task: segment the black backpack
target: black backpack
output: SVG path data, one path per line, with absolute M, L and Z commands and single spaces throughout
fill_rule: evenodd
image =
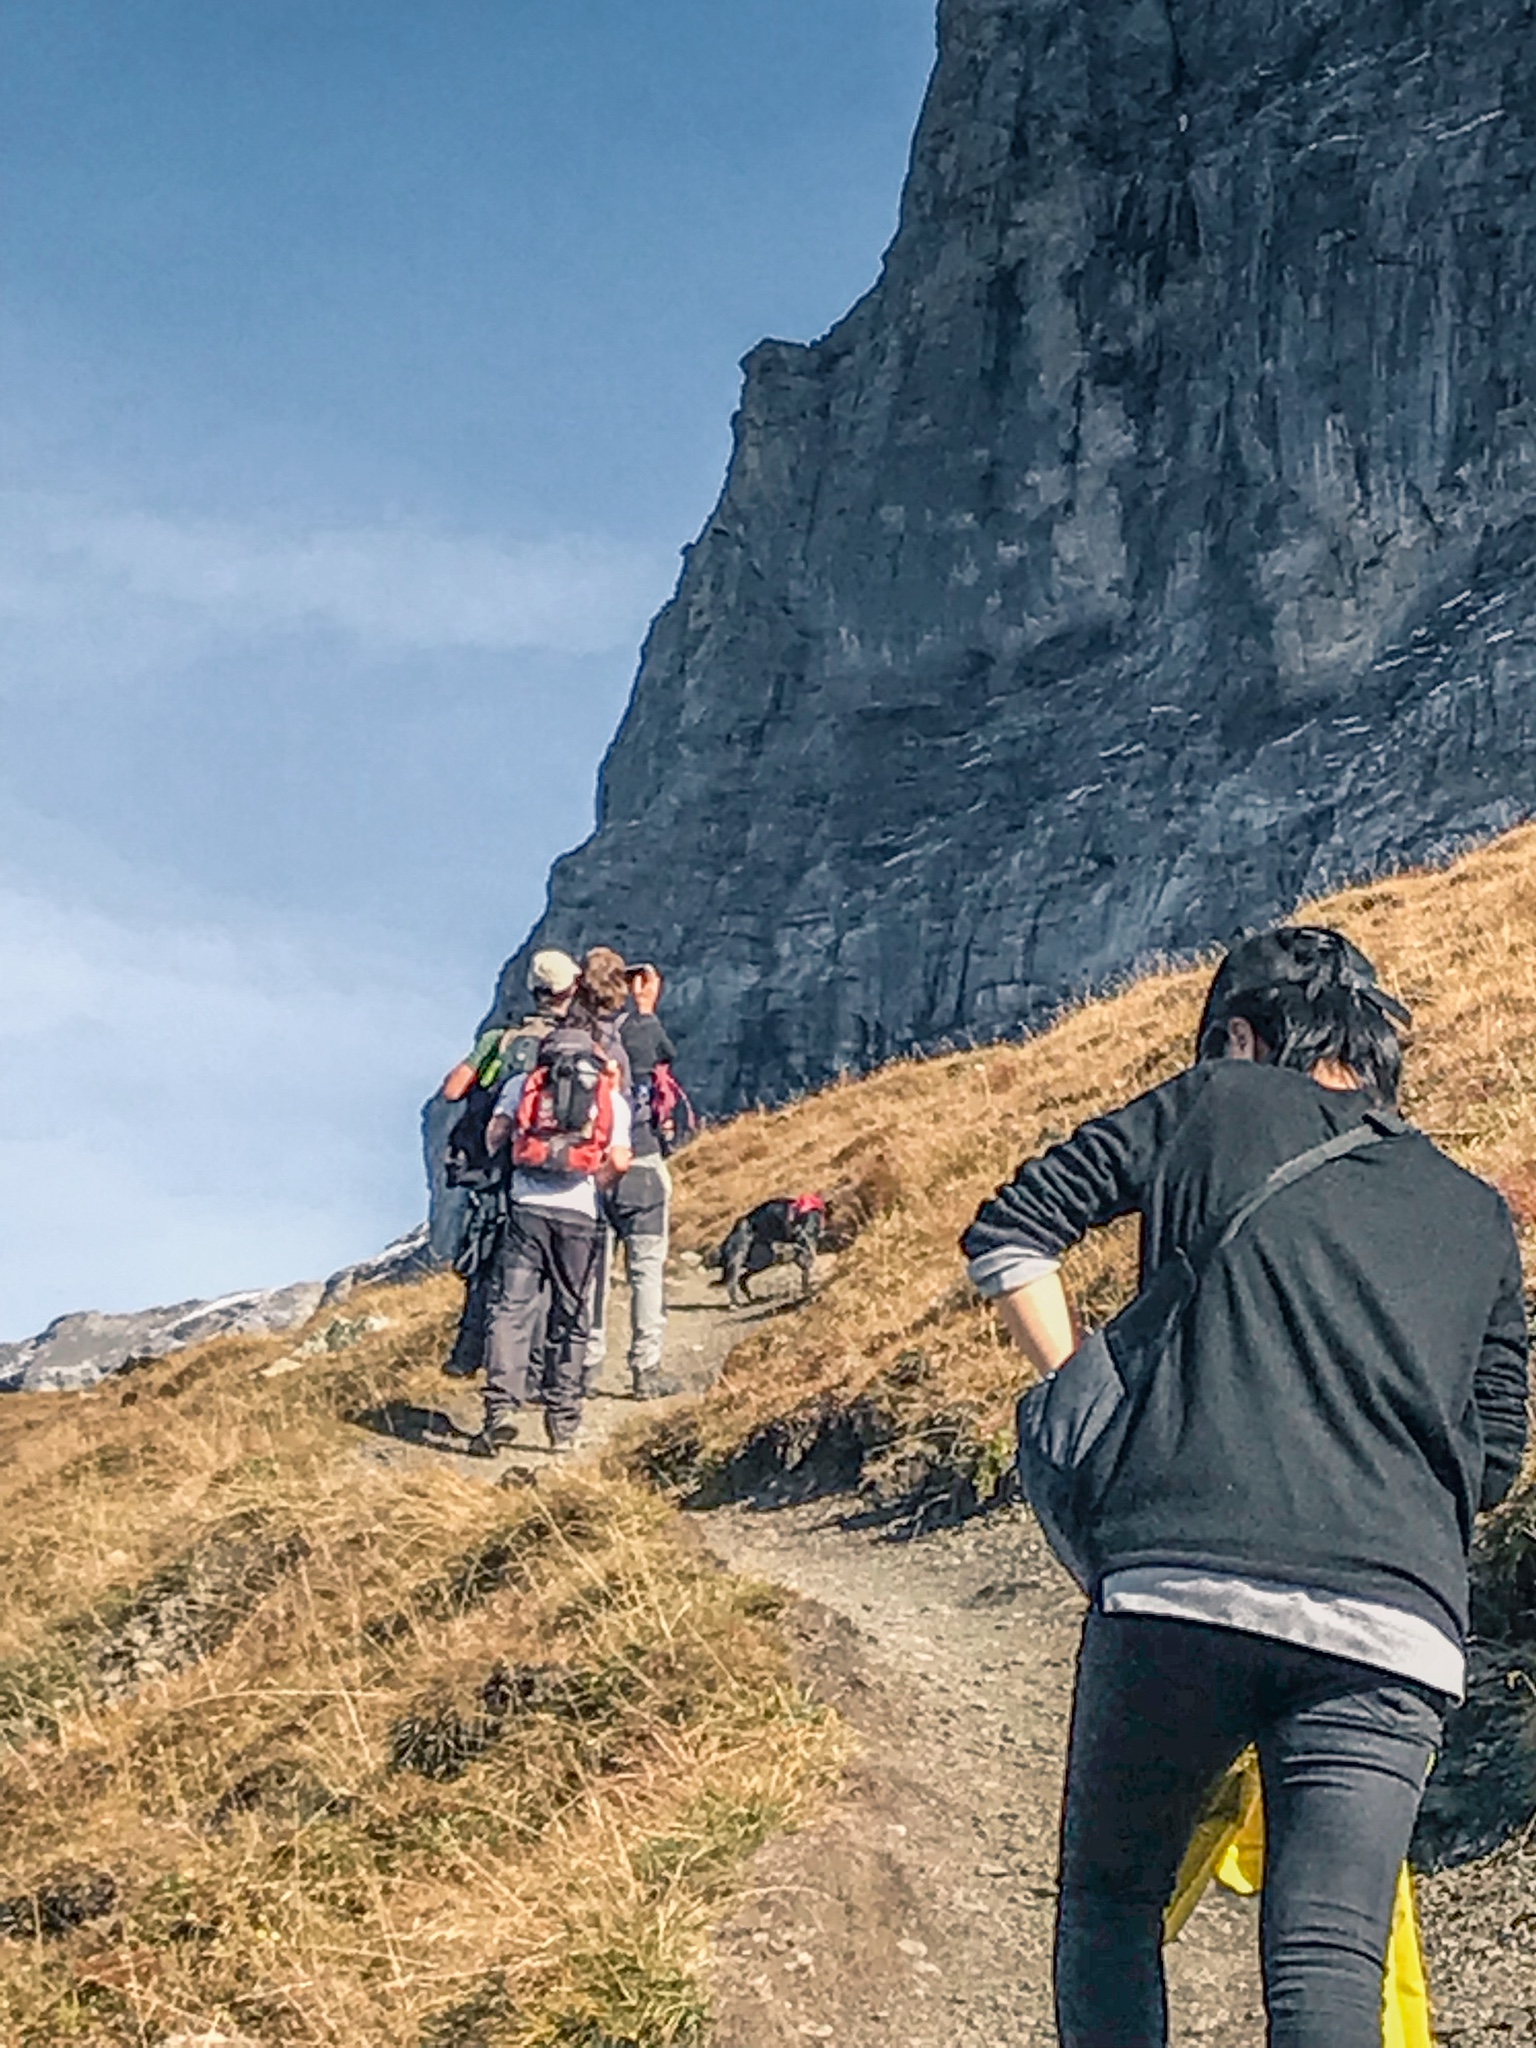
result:
M 538 1061 L 541 1048 L 554 1025 L 552 1018 L 532 1017 L 503 1034 L 495 1083 L 487 1087 L 476 1081 L 463 1099 L 462 1111 L 450 1129 L 445 1143 L 444 1170 L 447 1186 L 474 1192 L 498 1188 L 505 1182 L 510 1166 L 510 1146 L 504 1146 L 493 1156 L 487 1146 L 488 1127 L 498 1099 L 508 1079 L 531 1072 Z

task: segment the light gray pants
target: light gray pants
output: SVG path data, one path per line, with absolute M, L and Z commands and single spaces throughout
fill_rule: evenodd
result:
M 631 1310 L 631 1334 L 628 1362 L 632 1382 L 654 1373 L 662 1362 L 665 1333 L 665 1265 L 667 1256 L 671 1182 L 666 1160 L 658 1156 L 636 1160 L 604 1203 L 609 1223 L 624 1246 Z M 586 1356 L 589 1379 L 606 1356 L 606 1315 L 600 1307 Z
M 660 1367 L 665 1339 L 665 1266 L 668 1248 L 667 1235 L 635 1235 L 626 1241 L 626 1263 L 631 1296 L 632 1333 L 629 1354 L 630 1375 L 637 1381 Z

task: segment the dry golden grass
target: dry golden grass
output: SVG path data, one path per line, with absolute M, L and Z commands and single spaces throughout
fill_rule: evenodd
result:
M 261 2041 L 506 2048 L 692 2043 L 704 2024 L 695 1968 L 722 1878 L 763 1833 L 793 1823 L 838 1772 L 845 1737 L 790 1679 L 769 1592 L 724 1578 L 692 1551 L 655 1495 L 580 1471 L 538 1488 L 493 1489 L 430 1464 L 404 1470 L 367 1455 L 376 1442 L 347 1417 L 394 1399 L 427 1396 L 456 1311 L 456 1283 L 438 1280 L 348 1307 L 391 1319 L 348 1351 L 266 1379 L 293 1338 L 217 1341 L 82 1396 L 21 1397 L 0 1407 L 5 1517 L 0 1594 L 0 1926 L 0 2036 L 10 2048 L 155 2042 L 214 2025 Z
M 807 1309 L 781 1317 L 736 1348 L 716 1389 L 696 1413 L 653 1434 L 639 1462 L 654 1472 L 697 1483 L 774 1418 L 841 1410 L 867 1396 L 898 1434 L 891 1456 L 927 1449 L 965 1465 L 984 1493 L 1006 1461 L 1021 1364 L 964 1281 L 956 1240 L 980 1202 L 1026 1156 L 1065 1135 L 1081 1120 L 1157 1083 L 1187 1063 L 1209 966 L 1147 976 L 1113 997 L 1078 1008 L 1033 1040 L 889 1067 L 876 1075 L 706 1132 L 677 1162 L 676 1238 L 698 1248 L 718 1240 L 734 1216 L 771 1195 L 855 1183 L 873 1174 L 896 1190 L 895 1204 L 858 1237 Z M 1503 1184 L 1527 1232 L 1536 1215 L 1536 828 L 1525 827 L 1445 868 L 1338 893 L 1300 914 L 1340 927 L 1375 959 L 1386 984 L 1412 1005 L 1416 1020 L 1406 1063 L 1405 1110 L 1461 1162 Z M 1066 1280 L 1089 1319 L 1102 1319 L 1123 1301 L 1133 1278 L 1134 1238 L 1127 1225 L 1098 1235 L 1067 1260 Z
M 613 1468 L 518 1492 L 468 1482 L 445 1461 L 381 1462 L 357 1416 L 403 1400 L 430 1405 L 460 1296 L 448 1278 L 348 1303 L 347 1319 L 389 1318 L 350 1347 L 272 1376 L 296 1337 L 216 1341 L 80 1395 L 8 1397 L 0 1413 L 0 2039 L 10 2048 L 154 2044 L 214 2026 L 261 2042 L 383 2048 L 665 2048 L 699 2041 L 707 2024 L 694 1970 L 732 1866 L 768 1830 L 796 1823 L 838 1774 L 847 1738 L 790 1680 L 771 1595 L 708 1569 L 659 1499 Z M 867 1409 L 895 1439 L 885 1456 L 948 1459 L 981 1494 L 1003 1465 L 1019 1365 L 964 1282 L 955 1241 L 979 1200 L 1028 1153 L 1185 1061 L 1206 972 L 1160 974 L 1070 1015 L 1035 1040 L 903 1066 L 707 1133 L 677 1161 L 678 1242 L 702 1247 L 764 1196 L 820 1185 L 871 1217 L 811 1305 L 773 1319 L 734 1350 L 717 1390 L 628 1454 L 632 1465 L 697 1481 L 771 1420 Z M 1313 908 L 1359 940 L 1417 1012 L 1405 1106 L 1462 1161 L 1502 1181 L 1528 1224 L 1536 1214 L 1536 829 L 1525 829 L 1448 869 L 1346 893 Z M 1090 1315 L 1108 1314 L 1130 1282 L 1132 1246 L 1122 1231 L 1076 1253 L 1067 1276 Z M 1535 1540 L 1519 1503 L 1493 1552 L 1508 1599 L 1529 1605 Z

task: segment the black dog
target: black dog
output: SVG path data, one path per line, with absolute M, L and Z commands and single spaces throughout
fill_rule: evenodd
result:
M 826 1205 L 820 1194 L 805 1194 L 795 1197 L 776 1198 L 763 1203 L 737 1220 L 709 1263 L 720 1267 L 731 1306 L 747 1305 L 752 1299 L 746 1284 L 749 1276 L 763 1271 L 782 1260 L 792 1258 L 800 1267 L 803 1297 L 810 1294 L 815 1258 L 821 1239 Z

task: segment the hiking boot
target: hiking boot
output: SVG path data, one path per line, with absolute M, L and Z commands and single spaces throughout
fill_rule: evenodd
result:
M 455 1379 L 471 1379 L 481 1370 L 480 1361 L 468 1362 L 451 1354 L 443 1362 L 440 1368 L 443 1375 Z
M 558 1430 L 548 1410 L 546 1409 L 544 1419 L 545 1434 L 548 1447 L 551 1452 L 562 1455 L 573 1454 L 576 1448 L 577 1429 Z
M 494 1459 L 504 1451 L 516 1446 L 518 1439 L 517 1424 L 515 1420 L 486 1421 L 478 1433 L 471 1438 L 465 1447 L 467 1455 L 479 1458 Z
M 685 1391 L 683 1383 L 675 1378 L 657 1371 L 649 1371 L 632 1375 L 632 1397 L 639 1402 L 670 1397 Z

